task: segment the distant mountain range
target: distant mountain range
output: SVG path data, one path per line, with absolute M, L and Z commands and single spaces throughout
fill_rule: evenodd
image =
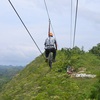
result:
M 16 67 L 21 68 L 22 67 L 23 68 L 25 66 L 20 66 L 8 65 L 0 65 L 0 68 L 11 68 Z
M 16 66 L 8 65 L 10 66 L 4 65 L 0 65 L 0 77 L 3 76 L 11 78 L 17 73 L 25 67 L 22 66 Z
M 10 66 L 4 65 L 0 65 L 0 90 L 2 86 L 10 80 L 13 78 L 11 77 L 13 77 L 25 67 L 21 66 L 16 66 L 8 65 Z

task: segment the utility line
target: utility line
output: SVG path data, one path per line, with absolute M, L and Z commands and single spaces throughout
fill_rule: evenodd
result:
M 21 18 L 17 11 L 13 5 L 10 0 L 8 0 L 13 9 L 17 15 L 24 27 L 33 41 L 41 54 L 43 55 L 43 54 L 39 47 L 32 36 L 28 29 Z
M 75 22 L 74 31 L 73 44 L 73 48 L 75 45 L 75 40 L 76 32 L 76 28 L 77 18 L 78 6 L 78 0 L 77 0 L 76 5 L 76 9 L 75 18 Z
M 47 13 L 48 18 L 52 29 L 53 33 L 56 39 L 55 33 L 51 22 L 51 21 L 49 13 L 47 6 L 46 1 L 44 0 L 44 2 Z

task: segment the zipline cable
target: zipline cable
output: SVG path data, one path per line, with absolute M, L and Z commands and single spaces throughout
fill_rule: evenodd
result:
M 71 13 L 70 17 L 71 15 L 70 20 L 70 49 L 72 45 L 72 14 L 73 4 L 73 0 L 71 0 L 71 11 L 70 15 Z
M 48 18 L 52 29 L 53 33 L 56 39 L 55 33 L 51 22 L 51 21 L 49 13 L 47 6 L 46 1 L 44 0 L 44 2 L 47 13 Z
M 20 16 L 15 8 L 10 0 L 8 0 L 13 9 L 17 15 L 24 27 L 33 41 L 41 54 L 44 56 L 42 52 L 37 44 L 31 34 L 26 26 Z
M 76 30 L 77 18 L 78 6 L 78 0 L 77 0 L 76 5 L 76 9 L 75 18 L 75 22 L 74 31 L 73 44 L 73 48 L 75 46 L 75 42 Z
M 44 2 L 47 13 L 49 21 L 50 21 L 50 18 L 47 6 L 46 1 L 44 0 Z

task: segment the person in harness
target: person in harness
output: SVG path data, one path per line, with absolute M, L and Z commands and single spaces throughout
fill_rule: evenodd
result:
M 48 61 L 48 57 L 50 52 L 53 52 L 53 62 L 55 62 L 56 54 L 57 47 L 57 43 L 55 38 L 53 38 L 53 34 L 51 33 L 47 34 L 49 35 L 47 39 L 46 39 L 44 44 L 45 46 L 45 50 L 46 62 Z

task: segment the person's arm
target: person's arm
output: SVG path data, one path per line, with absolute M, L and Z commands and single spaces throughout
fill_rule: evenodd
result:
M 46 46 L 46 42 L 47 38 L 44 43 L 45 47 Z
M 44 44 L 46 47 L 46 42 Z

